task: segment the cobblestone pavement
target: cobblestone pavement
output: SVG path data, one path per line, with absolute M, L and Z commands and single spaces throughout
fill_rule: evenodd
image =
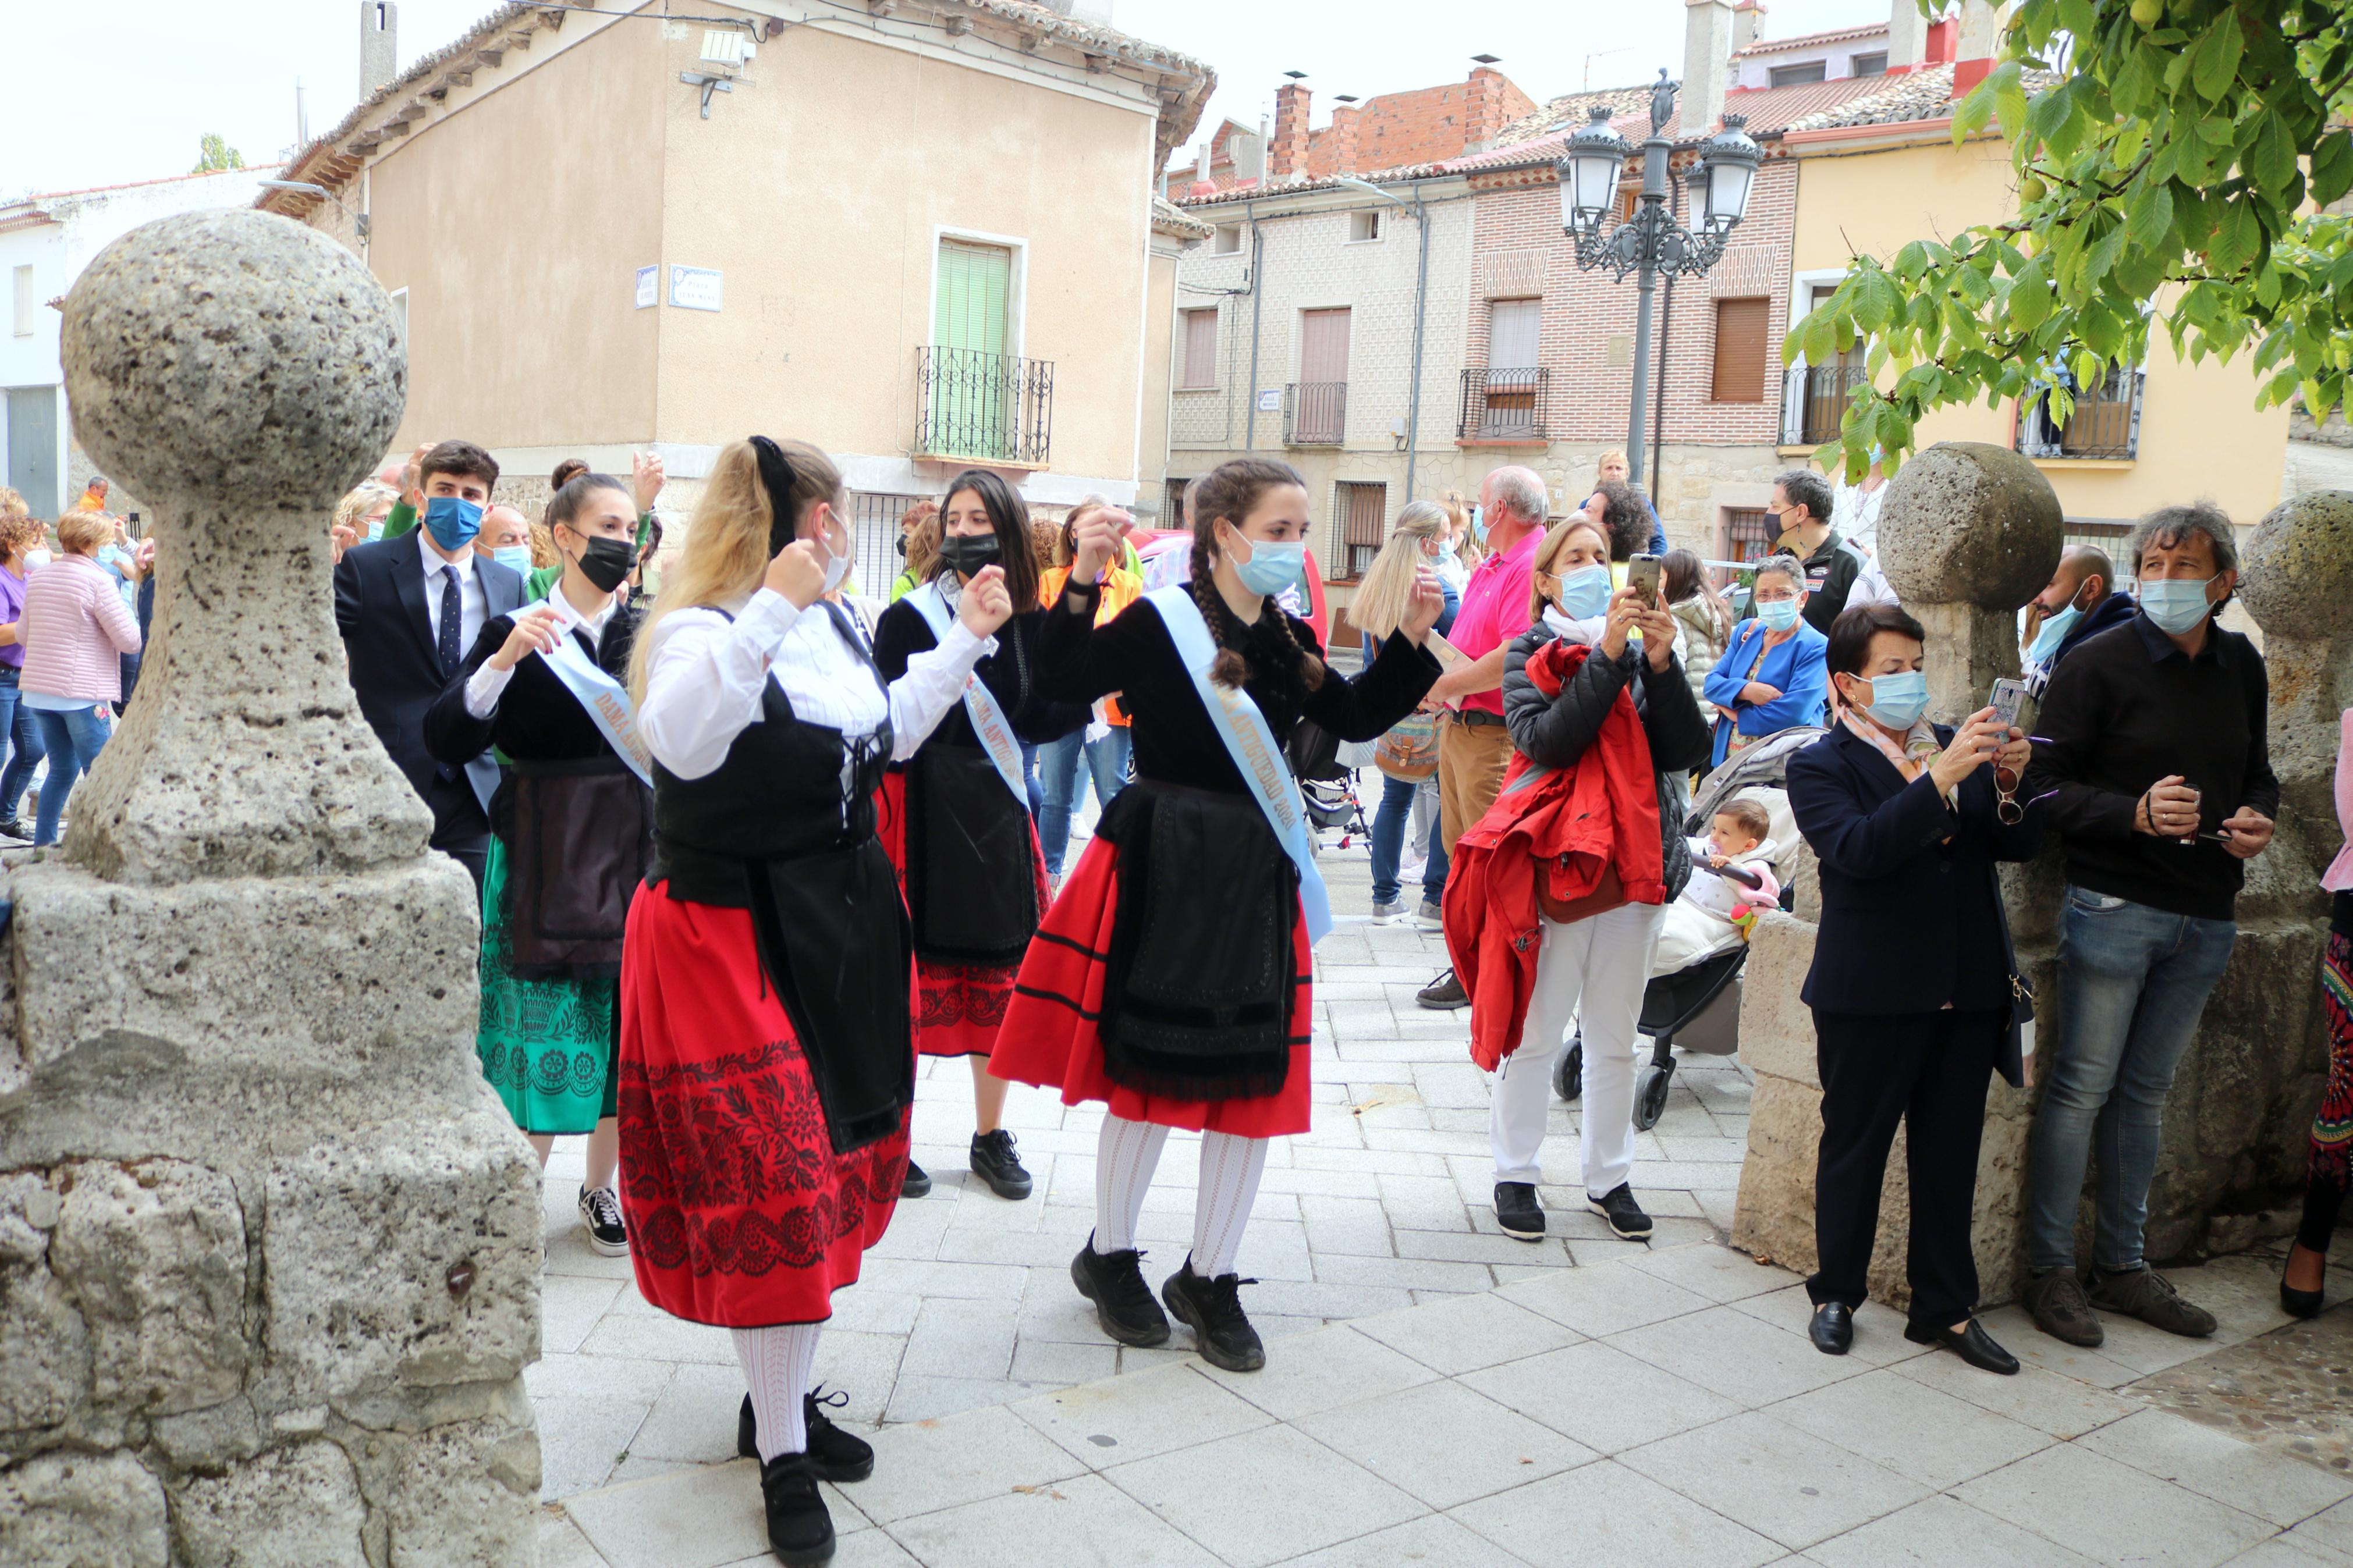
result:
M 1611 1237 L 1576 1190 L 1575 1107 L 1556 1104 L 1546 1158 L 1554 1237 L 1536 1247 L 1502 1237 L 1492 1223 L 1486 1079 L 1467 1058 L 1468 1014 L 1425 1011 L 1413 997 L 1446 962 L 1438 934 L 1368 923 L 1370 866 L 1364 848 L 1331 847 L 1321 857 L 1341 923 L 1317 950 L 1314 1114 L 1310 1134 L 1275 1142 L 1240 1258 L 1248 1309 L 1267 1339 L 1472 1292 L 1641 1249 Z M 1066 1109 L 1048 1091 L 1015 1086 L 1006 1116 L 1038 1185 L 1028 1202 L 1002 1202 L 967 1173 L 971 1075 L 962 1060 L 925 1061 L 915 1114 L 916 1157 L 937 1184 L 930 1198 L 902 1205 L 857 1286 L 841 1293 L 819 1353 L 818 1375 L 850 1396 L 846 1415 L 864 1422 L 923 1420 L 1192 1358 L 1181 1350 L 1125 1351 L 1108 1342 L 1070 1283 L 1067 1266 L 1091 1229 L 1099 1107 Z M 582 1142 L 562 1140 L 547 1174 L 543 1359 L 525 1374 L 540 1414 L 547 1499 L 730 1458 L 740 1374 L 725 1331 L 670 1319 L 638 1298 L 626 1259 L 599 1258 L 583 1245 L 575 1218 Z M 1698 1058 L 1681 1069 L 1660 1126 L 1638 1139 L 1637 1191 L 1660 1225 L 1656 1246 L 1709 1238 L 1728 1226 L 1746 1133 L 1749 1084 L 1728 1058 Z M 1170 1139 L 1141 1225 L 1147 1270 L 1175 1271 L 1188 1247 L 1199 1141 L 1182 1132 Z

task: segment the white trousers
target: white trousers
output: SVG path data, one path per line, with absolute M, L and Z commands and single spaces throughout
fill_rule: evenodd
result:
M 1492 1094 L 1491 1137 L 1496 1182 L 1541 1183 L 1541 1148 L 1551 1100 L 1554 1067 L 1571 1023 L 1581 1016 L 1583 1068 L 1581 1153 L 1583 1179 L 1588 1196 L 1602 1197 L 1628 1180 L 1632 1166 L 1636 1026 L 1665 907 L 1629 904 L 1598 916 L 1563 925 L 1540 917 L 1542 945 L 1521 1044 L 1503 1064 Z

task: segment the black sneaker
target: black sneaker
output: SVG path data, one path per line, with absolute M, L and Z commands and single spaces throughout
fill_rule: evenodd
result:
M 1184 1267 L 1164 1282 L 1162 1295 L 1169 1310 L 1194 1330 L 1200 1354 L 1214 1365 L 1231 1372 L 1251 1372 L 1262 1369 L 1266 1362 L 1262 1342 L 1239 1303 L 1239 1286 L 1258 1281 L 1241 1279 L 1231 1273 L 1207 1279 L 1195 1273 L 1189 1255 Z
M 14 817 L 0 821 L 0 839 L 11 840 L 19 846 L 30 844 L 34 837 L 33 826 L 19 819 Z
M 2027 1279 L 2021 1291 L 2021 1299 L 2038 1328 L 2062 1342 L 2085 1348 L 2096 1348 L 2104 1342 L 2105 1333 L 2100 1319 L 2084 1292 L 2074 1268 L 2063 1268 Z
M 1139 1269 L 1142 1251 L 1131 1248 L 1098 1255 L 1092 1237 L 1072 1261 L 1071 1276 L 1081 1295 L 1094 1304 L 1101 1327 L 1115 1341 L 1142 1348 L 1164 1344 L 1171 1335 L 1168 1321 Z
M 1032 1194 L 1032 1178 L 1017 1156 L 1015 1137 L 1007 1130 L 1001 1129 L 984 1134 L 976 1133 L 972 1142 L 969 1158 L 971 1170 L 982 1178 L 998 1197 L 1009 1200 L 1026 1199 Z
M 1417 1000 L 1422 1007 L 1436 1010 L 1452 1010 L 1467 1005 L 1470 1000 L 1454 970 L 1451 966 L 1437 976 L 1432 983 L 1417 993 Z
M 1512 1238 L 1533 1243 L 1544 1239 L 1546 1229 L 1546 1216 L 1532 1184 L 1515 1182 L 1495 1184 L 1493 1194 L 1493 1207 L 1499 1228 Z
M 920 1199 L 928 1195 L 933 1188 L 932 1178 L 915 1163 L 910 1158 L 903 1174 L 901 1199 Z
M 832 1560 L 836 1535 L 818 1483 L 821 1477 L 810 1455 L 786 1454 L 762 1465 L 761 1480 L 768 1537 L 775 1554 L 790 1568 L 815 1568 Z
M 803 1396 L 807 1454 L 820 1479 L 837 1484 L 863 1480 L 872 1474 L 874 1455 L 871 1445 L 837 1426 L 825 1413 L 825 1406 L 839 1407 L 849 1403 L 846 1393 L 823 1394 L 822 1384 L 818 1391 Z M 747 1393 L 739 1410 L 737 1449 L 740 1458 L 758 1458 L 756 1415 Z
M 1622 1183 L 1605 1196 L 1597 1198 L 1588 1194 L 1588 1201 L 1589 1209 L 1605 1217 L 1615 1236 L 1627 1240 L 1647 1240 L 1653 1233 L 1653 1224 L 1633 1197 L 1629 1184 Z
M 578 1198 L 578 1207 L 583 1229 L 592 1250 L 604 1257 L 623 1257 L 628 1254 L 628 1237 L 617 1195 L 612 1188 L 584 1189 Z

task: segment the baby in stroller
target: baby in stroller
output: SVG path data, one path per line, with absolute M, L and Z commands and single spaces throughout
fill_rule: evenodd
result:
M 1677 973 L 1741 943 L 1757 910 L 1777 908 L 1781 887 L 1773 867 L 1780 849 L 1772 833 L 1772 819 L 1764 801 L 1746 795 L 1724 801 L 1713 815 L 1710 833 L 1688 840 L 1695 868 L 1682 895 L 1666 910 L 1651 971 L 1652 978 Z

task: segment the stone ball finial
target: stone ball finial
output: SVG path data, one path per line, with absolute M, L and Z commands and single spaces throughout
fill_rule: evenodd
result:
M 1876 537 L 1881 565 L 1905 604 L 1969 604 L 1987 610 L 2012 611 L 2044 587 L 2057 564 L 2063 541 L 2064 513 L 2052 487 L 2030 459 L 2007 448 L 1982 443 L 1939 442 L 1907 461 L 1888 486 Z
M 2323 641 L 2353 636 L 2353 490 L 2314 491 L 2282 502 L 2264 517 L 2242 552 L 2239 594 L 2250 614 L 2267 634 Z
M 293 508 L 330 509 L 384 455 L 405 407 L 406 356 L 389 297 L 355 256 L 317 231 L 282 216 L 234 207 L 183 213 L 143 225 L 105 247 L 82 273 L 65 301 L 61 353 L 76 437 L 103 471 L 119 476 L 132 491 L 164 500 L 201 496 L 230 503 L 248 497 Z

